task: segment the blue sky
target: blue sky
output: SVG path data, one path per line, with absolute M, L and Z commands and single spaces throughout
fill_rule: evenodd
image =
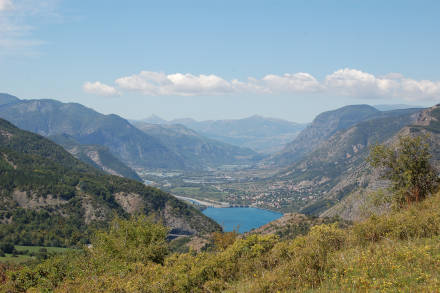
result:
M 128 118 L 143 118 L 154 113 L 165 118 L 192 117 L 198 119 L 240 118 L 256 114 L 287 119 L 292 121 L 307 122 L 320 112 L 349 104 L 392 104 L 401 103 L 429 106 L 440 101 L 440 34 L 439 1 L 329 1 L 237 1 L 126 1 L 0 0 L 0 92 L 7 92 L 22 98 L 53 98 L 64 101 L 78 102 L 104 113 L 116 113 Z

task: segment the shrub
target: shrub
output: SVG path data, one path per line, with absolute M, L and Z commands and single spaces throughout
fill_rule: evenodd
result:
M 99 258 L 106 260 L 118 260 L 126 262 L 148 262 L 163 263 L 165 257 L 168 253 L 168 246 L 166 240 L 168 229 L 161 225 L 153 223 L 144 216 L 140 215 L 128 220 L 117 218 L 112 222 L 108 231 L 98 231 L 92 241 L 92 249 L 90 250 L 92 257 Z
M 374 167 L 384 169 L 383 178 L 390 180 L 392 184 L 390 188 L 394 196 L 394 202 L 395 206 L 400 207 L 415 201 L 419 202 L 434 191 L 438 182 L 438 176 L 437 172 L 430 163 L 431 156 L 426 136 L 419 136 L 414 138 L 409 136 L 400 137 L 396 148 L 390 147 L 383 145 L 376 145 L 372 147 L 368 159 L 369 163 Z
M 1 249 L 4 253 L 11 254 L 15 251 L 15 248 L 13 244 L 11 243 L 1 243 L 0 246 L 0 251 Z

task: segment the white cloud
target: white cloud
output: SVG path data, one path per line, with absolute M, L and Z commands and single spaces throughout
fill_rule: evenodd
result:
M 176 73 L 167 75 L 163 73 L 152 72 L 148 71 L 142 71 L 141 73 L 125 77 L 118 78 L 115 82 L 121 89 L 139 91 L 146 95 L 179 95 L 183 96 L 200 95 L 212 95 L 229 93 L 233 91 L 234 86 L 229 82 L 215 75 L 197 75 Z
M 115 86 L 121 91 L 136 91 L 149 96 L 184 96 L 241 94 L 245 93 L 262 94 L 309 94 L 318 93 L 322 95 L 340 96 L 350 96 L 354 98 L 397 98 L 411 101 L 422 100 L 432 100 L 440 98 L 440 81 L 416 80 L 404 77 L 401 73 L 390 73 L 386 75 L 380 76 L 354 69 L 346 68 L 333 72 L 320 81 L 310 74 L 302 72 L 296 73 L 288 73 L 281 75 L 269 74 L 260 79 L 250 77 L 243 81 L 237 79 L 227 80 L 214 74 L 204 75 L 195 75 L 188 73 L 181 73 L 167 74 L 160 72 L 143 71 L 138 74 L 122 77 L 115 80 Z M 107 92 L 115 93 L 119 91 L 114 87 L 108 86 Z M 89 85 L 103 86 L 96 82 Z
M 117 95 L 119 94 L 116 88 L 113 87 L 102 83 L 98 81 L 96 82 L 88 82 L 84 83 L 83 88 L 84 91 L 88 93 L 93 94 L 104 96 L 112 96 Z
M 236 79 L 228 81 L 218 76 L 212 74 L 208 75 L 195 75 L 188 73 L 184 74 L 180 73 L 169 74 L 147 71 L 143 71 L 138 74 L 119 78 L 115 81 L 116 85 L 125 90 L 138 91 L 146 95 L 154 95 L 152 96 L 167 95 L 194 96 L 195 95 L 215 95 L 250 92 L 263 94 L 266 93 L 291 92 L 308 92 L 317 91 L 320 87 L 319 82 L 312 76 L 306 73 L 286 74 L 282 76 L 272 75 L 268 75 L 260 80 L 253 78 L 249 78 L 244 82 Z
M 425 80 L 418 81 L 413 79 L 407 78 L 398 73 L 392 73 L 379 77 L 358 70 L 345 68 L 347 69 L 341 69 L 331 74 L 326 76 L 324 83 L 327 91 L 337 94 L 363 98 L 399 98 L 412 101 L 419 100 L 432 100 L 440 98 L 440 82 Z
M 321 86 L 316 78 L 309 74 L 300 72 L 301 73 L 289 74 L 287 73 L 282 76 L 274 75 L 273 74 L 267 75 L 262 79 L 263 84 L 272 92 L 313 92 L 321 90 Z
M 13 8 L 14 7 L 12 1 L 10 0 L 0 0 L 0 11 L 8 10 Z

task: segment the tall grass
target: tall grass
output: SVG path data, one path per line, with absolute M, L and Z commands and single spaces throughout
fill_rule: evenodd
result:
M 119 245 L 125 236 L 119 231 L 102 232 L 98 238 L 107 240 L 95 242 L 93 249 L 54 257 L 35 267 L 26 267 L 14 272 L 10 272 L 2 286 L 3 291 L 17 292 L 34 289 L 38 291 L 51 290 L 58 292 L 379 292 L 438 292 L 440 288 L 440 193 L 420 203 L 415 203 L 407 208 L 386 215 L 373 217 L 346 229 L 338 228 L 336 224 L 314 226 L 307 235 L 288 240 L 280 240 L 276 235 L 255 235 L 221 242 L 222 246 L 213 251 L 197 253 L 193 252 L 169 254 L 161 262 L 153 258 L 127 252 Z M 130 251 L 147 251 L 146 245 L 153 248 L 162 257 L 164 251 L 156 244 L 165 245 L 161 239 L 149 238 L 148 243 L 136 240 L 136 231 L 149 234 L 143 229 L 130 229 Z M 104 243 L 118 243 L 118 249 L 111 249 L 111 258 Z M 149 229 L 161 232 L 161 228 L 150 224 Z M 126 227 L 131 223 L 125 222 L 120 227 Z

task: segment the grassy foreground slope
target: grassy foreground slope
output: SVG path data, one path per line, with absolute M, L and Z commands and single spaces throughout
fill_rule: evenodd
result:
M 154 225 L 136 235 L 139 220 L 123 222 L 116 226 L 128 229 L 130 237 L 125 237 L 123 231 L 102 232 L 95 239 L 93 248 L 82 252 L 55 257 L 33 268 L 25 267 L 7 276 L 2 286 L 4 291 L 19 292 L 33 288 L 39 290 L 52 290 L 58 292 L 287 292 L 437 292 L 440 287 L 440 193 L 410 207 L 382 216 L 374 216 L 347 229 L 340 229 L 335 224 L 314 226 L 307 235 L 290 240 L 280 240 L 274 235 L 252 235 L 234 240 L 229 246 L 208 252 L 166 255 L 164 248 L 166 244 L 160 237 L 153 239 L 162 233 L 160 226 Z M 130 251 L 144 251 L 139 255 L 131 254 Z M 122 247 L 119 243 L 129 243 Z M 138 242 L 132 239 L 145 239 Z

